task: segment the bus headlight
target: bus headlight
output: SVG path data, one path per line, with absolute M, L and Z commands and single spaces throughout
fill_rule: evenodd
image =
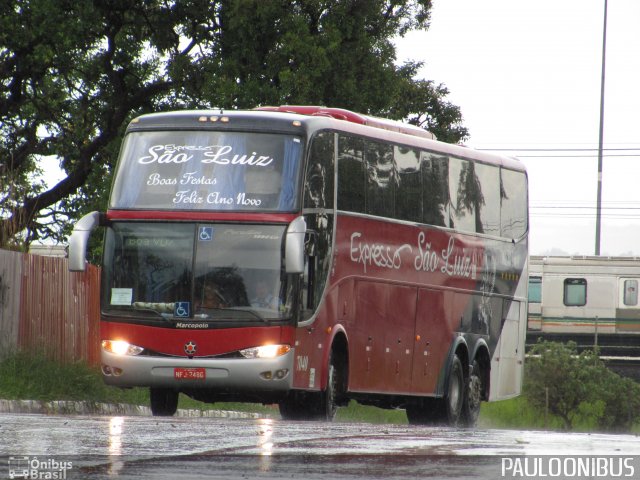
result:
M 103 340 L 101 343 L 103 349 L 108 352 L 118 355 L 131 355 L 133 356 L 138 355 L 143 352 L 144 348 L 134 345 L 122 340 Z
M 246 358 L 259 358 L 263 359 L 268 358 L 275 358 L 284 355 L 290 351 L 291 347 L 288 345 L 266 345 L 264 346 L 254 347 L 246 349 L 240 351 L 240 354 Z

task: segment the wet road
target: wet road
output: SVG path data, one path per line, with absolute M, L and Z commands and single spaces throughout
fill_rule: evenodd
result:
M 64 462 L 71 462 L 65 473 L 67 478 L 137 478 L 170 479 L 179 478 L 270 479 L 291 478 L 356 479 L 375 478 L 398 479 L 426 477 L 441 478 L 517 478 L 502 469 L 513 465 L 512 458 L 569 455 L 574 457 L 592 455 L 610 458 L 635 457 L 621 464 L 625 474 L 633 468 L 634 478 L 640 477 L 640 438 L 631 435 L 575 434 L 529 431 L 475 430 L 409 426 L 338 423 L 290 422 L 268 419 L 248 419 L 61 416 L 0 414 L 0 478 L 7 478 L 30 462 L 41 471 L 64 470 Z

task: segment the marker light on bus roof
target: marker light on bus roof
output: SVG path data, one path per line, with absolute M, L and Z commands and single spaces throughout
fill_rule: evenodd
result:
M 289 345 L 267 345 L 245 349 L 240 351 L 240 354 L 246 358 L 275 358 L 283 355 L 289 352 L 291 348 Z
M 103 340 L 101 343 L 103 349 L 108 352 L 118 355 L 131 355 L 133 356 L 138 355 L 143 352 L 144 348 L 134 345 L 122 340 Z

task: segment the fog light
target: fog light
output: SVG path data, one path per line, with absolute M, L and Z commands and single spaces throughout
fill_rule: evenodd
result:
M 260 372 L 260 376 L 265 379 L 267 380 L 271 380 L 272 378 L 272 372 L 268 371 L 266 371 L 261 373 Z
M 103 375 L 107 376 L 111 376 L 112 375 L 112 371 L 110 366 L 106 365 L 102 365 L 102 371 Z
M 288 373 L 288 369 L 280 369 L 275 372 L 275 378 L 277 379 L 281 379 L 285 378 Z

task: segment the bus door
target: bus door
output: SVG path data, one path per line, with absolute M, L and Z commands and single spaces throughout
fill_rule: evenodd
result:
M 350 336 L 351 349 L 350 362 L 350 389 L 354 391 L 362 391 L 386 393 L 407 392 L 411 389 L 411 376 L 414 336 L 416 297 L 416 289 L 412 287 L 403 287 L 380 282 L 358 281 L 355 286 L 355 306 L 353 332 Z
M 415 343 L 411 383 L 412 393 L 435 393 L 438 379 L 449 350 L 453 336 L 453 332 L 447 317 L 451 312 L 452 293 L 439 290 L 420 289 L 418 293 L 414 343 Z
M 490 400 L 498 400 L 510 398 L 520 393 L 522 383 L 524 359 L 524 352 L 519 339 L 526 335 L 526 320 L 525 303 L 513 300 L 509 305 L 492 360 L 490 386 Z
M 388 285 L 386 289 L 387 295 L 387 313 L 385 321 L 384 349 L 385 380 L 394 392 L 407 393 L 411 391 L 412 375 L 412 367 L 415 341 L 414 336 L 416 312 L 416 302 L 417 288 L 393 285 Z

